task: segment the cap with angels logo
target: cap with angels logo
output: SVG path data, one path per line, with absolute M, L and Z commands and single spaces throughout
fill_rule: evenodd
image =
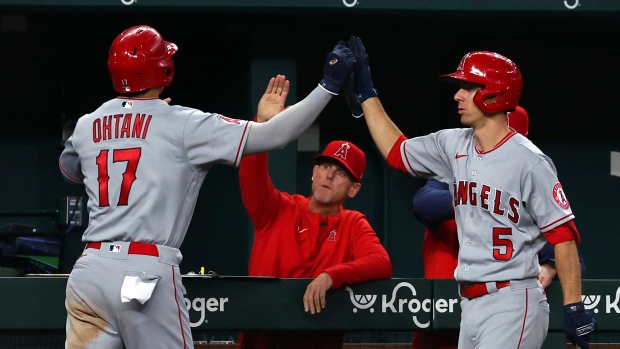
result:
M 315 156 L 314 160 L 318 163 L 323 159 L 328 158 L 335 160 L 341 164 L 353 177 L 356 181 L 360 181 L 366 166 L 366 157 L 363 151 L 352 143 L 344 140 L 336 140 L 329 143 L 325 148 L 322 154 Z

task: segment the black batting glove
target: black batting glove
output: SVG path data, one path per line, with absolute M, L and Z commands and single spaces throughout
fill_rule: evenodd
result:
M 349 48 L 347 48 L 344 41 L 340 41 L 327 56 L 324 68 L 324 76 L 318 85 L 327 92 L 334 95 L 338 95 L 342 87 L 349 77 L 356 60 L 354 55 Z
M 592 317 L 590 313 L 586 311 L 583 302 L 578 302 L 565 305 L 564 308 L 564 332 L 571 341 L 573 345 L 577 344 L 582 349 L 587 349 L 590 347 L 589 342 L 590 334 L 596 329 L 596 320 Z
M 350 110 L 353 117 L 358 118 L 364 115 L 363 110 L 361 104 L 354 91 L 355 77 L 355 73 L 352 71 L 350 77 L 348 81 L 344 86 L 344 90 L 343 91 L 346 102 Z
M 360 103 L 362 103 L 367 99 L 373 97 L 377 97 L 378 94 L 373 84 L 369 64 L 369 58 L 361 39 L 358 37 L 353 36 L 349 39 L 348 46 L 354 54 L 357 62 L 354 69 L 356 75 L 355 78 L 354 90 Z

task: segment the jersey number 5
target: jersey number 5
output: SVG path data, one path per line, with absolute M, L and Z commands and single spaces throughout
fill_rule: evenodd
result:
M 503 236 L 512 235 L 512 231 L 511 228 L 501 227 L 494 227 L 493 230 L 493 256 L 495 260 L 505 261 L 510 260 L 512 256 L 514 251 L 513 242 L 509 239 Z
M 121 162 L 127 162 L 126 169 L 122 176 L 122 180 L 119 198 L 117 206 L 123 206 L 128 204 L 128 200 L 131 187 L 136 178 L 136 173 L 141 154 L 141 148 L 129 148 L 127 149 L 112 149 L 112 157 L 114 163 Z M 99 207 L 105 207 L 109 206 L 109 189 L 108 160 L 109 148 L 101 151 L 100 152 L 96 159 L 98 167 L 99 199 Z

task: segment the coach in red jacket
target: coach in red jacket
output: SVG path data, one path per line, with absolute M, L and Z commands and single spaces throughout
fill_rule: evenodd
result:
M 300 302 L 306 312 L 319 313 L 326 306 L 325 297 L 327 291 L 360 282 L 379 279 L 389 279 L 392 274 L 391 262 L 387 253 L 363 213 L 343 208 L 344 201 L 355 196 L 361 188 L 361 180 L 366 164 L 366 157 L 362 150 L 349 141 L 338 140 L 328 144 L 322 154 L 315 157 L 315 165 L 312 172 L 312 193 L 310 197 L 282 192 L 275 189 L 268 172 L 268 153 L 244 156 L 239 166 L 239 176 L 242 199 L 254 228 L 254 241 L 249 264 L 249 275 L 288 278 L 313 278 Z M 244 332 L 239 335 L 239 348 L 342 348 L 345 332 L 321 331 L 271 331 L 267 332 Z M 264 122 L 270 118 L 260 105 L 270 92 L 270 88 L 259 104 L 257 121 Z

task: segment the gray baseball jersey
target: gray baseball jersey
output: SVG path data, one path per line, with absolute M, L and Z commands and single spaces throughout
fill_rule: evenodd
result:
M 60 166 L 65 177 L 77 182 L 83 182 L 89 197 L 88 206 L 90 223 L 83 236 L 83 241 L 138 241 L 178 248 L 184 239 L 195 205 L 201 184 L 214 163 L 225 163 L 238 166 L 250 125 L 248 121 L 227 118 L 218 114 L 206 113 L 190 108 L 170 105 L 159 99 L 132 99 L 116 98 L 105 103 L 95 111 L 80 118 L 73 134 L 66 143 L 60 158 Z
M 201 184 L 211 167 L 218 162 L 238 167 L 242 154 L 266 151 L 285 145 L 296 137 L 312 123 L 331 98 L 330 94 L 317 87 L 308 97 L 277 115 L 267 123 L 260 124 L 179 106 L 170 106 L 160 99 L 117 98 L 105 103 L 94 112 L 80 118 L 60 157 L 60 168 L 65 178 L 85 185 L 88 196 L 89 224 L 83 235 L 83 241 L 88 242 L 83 253 L 76 262 L 67 283 L 65 306 L 67 310 L 66 349 L 135 348 L 148 344 L 149 348 L 194 348 L 179 264 L 183 256 L 178 249 L 184 238 L 193 213 Z M 135 331 L 135 324 L 141 324 L 141 331 Z
M 409 139 L 401 144 L 401 156 L 409 174 L 420 177 L 432 177 L 448 183 L 453 183 L 453 196 L 460 248 L 455 278 L 460 282 L 488 282 L 504 280 L 518 280 L 537 277 L 539 270 L 537 254 L 545 242 L 544 233 L 574 218 L 573 214 L 559 181 L 553 162 L 526 138 L 519 134 L 511 132 L 491 150 L 483 152 L 475 148 L 473 128 L 443 130 L 426 136 Z

